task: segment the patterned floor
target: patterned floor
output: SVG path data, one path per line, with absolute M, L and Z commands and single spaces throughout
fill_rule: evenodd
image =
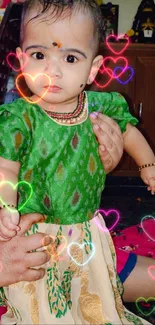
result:
M 119 221 L 114 228 L 115 230 L 122 229 L 126 227 L 140 223 L 142 218 L 147 215 L 151 215 L 155 217 L 155 197 L 148 193 L 146 188 L 140 180 L 136 178 L 134 179 L 119 178 L 109 177 L 106 184 L 107 184 L 106 188 L 103 192 L 100 207 L 100 209 L 104 209 L 106 212 L 112 209 L 114 209 L 118 211 L 120 215 Z M 135 303 L 131 303 L 125 304 L 127 308 L 136 314 L 147 320 L 152 324 L 155 324 L 155 309 L 155 301 L 147 303 L 147 301 L 140 304 L 138 309 Z M 111 228 L 114 223 L 114 214 L 110 214 L 106 216 L 104 215 L 108 228 Z

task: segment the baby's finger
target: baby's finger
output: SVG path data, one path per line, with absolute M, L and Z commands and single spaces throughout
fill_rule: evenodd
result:
M 10 219 L 9 220 L 7 216 L 4 216 L 2 220 L 1 221 L 4 227 L 5 227 L 9 230 L 11 230 L 18 231 L 17 227 L 20 228 L 17 226 L 13 223 L 12 222 Z
M 15 236 L 16 235 L 16 231 L 12 231 L 8 229 L 6 229 L 8 228 L 3 225 L 1 219 L 0 221 L 0 231 L 1 235 L 7 238 L 7 237 L 11 237 L 10 238 Z

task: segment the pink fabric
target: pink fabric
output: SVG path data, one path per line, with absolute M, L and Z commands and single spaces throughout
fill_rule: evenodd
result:
M 0 8 L 6 8 L 6 6 L 12 1 L 10 0 L 0 0 Z
M 6 313 L 7 309 L 7 307 L 5 306 L 1 307 L 0 308 L 0 319 L 1 321 L 1 316 Z
M 138 255 L 155 258 L 155 218 L 152 217 L 152 218 L 144 220 L 141 225 L 132 226 L 127 228 L 119 232 L 114 233 L 114 232 L 111 233 L 115 247 L 116 251 L 117 259 L 117 273 L 120 273 L 124 267 L 128 259 L 129 253 L 134 253 Z

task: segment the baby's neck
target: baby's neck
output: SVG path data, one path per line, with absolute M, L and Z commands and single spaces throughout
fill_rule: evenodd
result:
M 47 102 L 43 99 L 41 99 L 38 103 L 39 106 L 43 109 L 47 111 L 62 113 L 64 113 L 73 112 L 76 108 L 78 104 L 78 96 L 71 99 L 70 100 L 60 103 L 51 103 Z M 34 94 L 31 98 L 32 101 L 36 102 L 38 99 L 39 98 L 35 95 Z

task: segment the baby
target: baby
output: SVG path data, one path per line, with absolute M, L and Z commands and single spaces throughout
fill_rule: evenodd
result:
M 94 213 L 99 207 L 100 199 L 106 176 L 98 154 L 98 145 L 88 115 L 92 112 L 98 110 L 113 117 L 123 131 L 124 143 L 124 148 L 136 162 L 140 169 L 141 177 L 153 194 L 155 190 L 155 156 L 145 139 L 135 126 L 138 121 L 129 113 L 128 106 L 124 98 L 119 93 L 84 92 L 85 85 L 93 82 L 103 61 L 103 55 L 97 55 L 100 38 L 102 34 L 102 17 L 94 0 L 52 1 L 40 0 L 29 0 L 24 5 L 21 27 L 21 43 L 16 52 L 21 64 L 22 75 L 17 77 L 16 84 L 23 98 L 9 104 L 0 106 L 0 129 L 6 132 L 1 135 L 0 160 L 0 171 L 2 178 L 0 189 L 1 206 L 0 215 L 0 230 L 1 240 L 8 240 L 19 231 L 19 210 L 23 213 L 38 212 L 46 215 L 45 223 L 34 225 L 27 234 L 39 231 L 50 234 L 54 242 L 50 264 L 48 264 L 45 277 L 36 283 L 30 284 L 22 282 L 16 286 L 11 286 L 4 292 L 14 308 L 14 314 L 20 316 L 18 321 L 22 324 L 122 324 L 135 323 L 135 316 L 125 310 L 121 302 L 116 278 L 114 258 L 115 254 L 109 233 L 100 231 L 93 219 Z M 26 83 L 32 94 L 29 98 L 24 94 L 19 82 L 23 75 Z M 104 230 L 105 226 L 102 217 L 98 214 L 99 221 Z M 17 199 L 17 184 L 19 193 L 19 203 Z M 7 322 L 4 316 L 2 324 Z M 37 258 L 36 251 L 33 258 Z

